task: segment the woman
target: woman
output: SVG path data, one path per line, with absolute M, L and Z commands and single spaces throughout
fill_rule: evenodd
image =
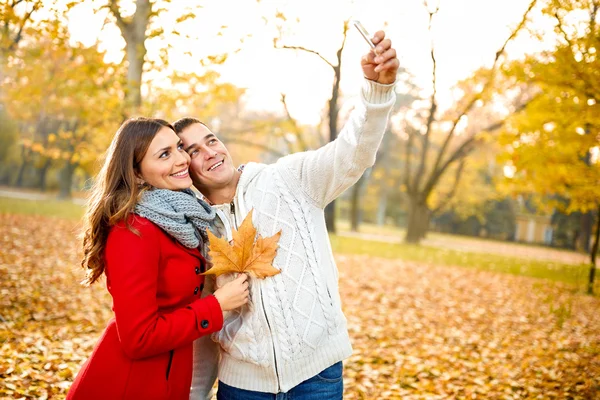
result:
M 87 270 L 86 284 L 94 283 L 104 272 L 107 280 L 107 287 L 113 299 L 115 318 L 110 321 L 94 351 L 79 373 L 68 394 L 66 399 L 188 399 L 192 376 L 192 349 L 194 340 L 220 330 L 223 323 L 223 312 L 244 305 L 248 299 L 248 283 L 244 274 L 205 298 L 201 298 L 206 262 L 199 249 L 205 239 L 205 231 L 215 214 L 206 203 L 199 203 L 189 188 L 192 182 L 188 174 L 190 158 L 183 149 L 181 141 L 167 122 L 156 119 L 137 118 L 126 121 L 120 128 L 109 147 L 106 160 L 96 182 L 87 213 L 83 244 L 84 254 L 82 264 Z

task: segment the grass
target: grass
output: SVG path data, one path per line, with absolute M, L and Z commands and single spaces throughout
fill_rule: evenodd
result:
M 0 214 L 12 214 L 35 215 L 48 216 L 71 220 L 79 220 L 83 215 L 84 211 L 84 207 L 67 200 L 30 200 L 0 197 Z
M 582 287 L 587 281 L 590 266 L 583 264 L 577 265 L 560 263 L 531 259 L 490 254 L 479 253 L 437 248 L 420 245 L 381 242 L 350 237 L 331 235 L 330 238 L 334 252 L 341 253 L 363 254 L 393 259 L 400 259 L 433 265 L 439 265 L 458 266 L 512 274 L 552 280 Z
M 331 235 L 330 239 L 335 253 L 356 254 L 362 254 L 391 259 L 399 259 L 432 265 L 458 266 L 545 279 L 565 283 L 579 287 L 584 287 L 587 281 L 589 266 L 585 264 L 576 265 L 523 258 L 439 248 L 420 245 L 414 245 L 367 240 L 360 238 Z M 83 214 L 85 208 L 70 201 L 50 200 L 29 200 L 0 197 L 0 214 L 17 214 L 50 216 L 70 220 L 79 220 Z M 383 233 L 379 227 L 378 233 Z

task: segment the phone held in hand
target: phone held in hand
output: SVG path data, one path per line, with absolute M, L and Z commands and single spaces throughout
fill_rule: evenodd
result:
M 370 36 L 366 30 L 358 20 L 353 20 L 352 22 L 353 24 L 357 29 L 361 35 L 367 42 L 373 50 L 375 46 L 372 41 L 371 42 Z

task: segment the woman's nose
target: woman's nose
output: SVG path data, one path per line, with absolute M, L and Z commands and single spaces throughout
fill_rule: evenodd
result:
M 179 154 L 179 158 L 177 161 L 178 164 L 184 164 L 189 165 L 191 160 L 190 157 L 187 152 L 183 151 L 179 151 L 178 154 Z

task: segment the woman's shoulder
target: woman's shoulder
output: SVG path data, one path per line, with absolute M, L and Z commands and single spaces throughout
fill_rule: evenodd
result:
M 126 220 L 121 220 L 111 228 L 110 234 L 112 235 L 116 234 L 117 235 L 126 234 L 128 233 L 135 234 L 131 229 L 132 228 L 141 235 L 154 234 L 162 232 L 159 227 L 148 219 L 135 214 L 131 214 Z

